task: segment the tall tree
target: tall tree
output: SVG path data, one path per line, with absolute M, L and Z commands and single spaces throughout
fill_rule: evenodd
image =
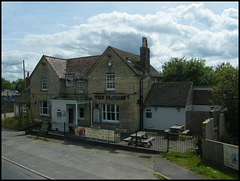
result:
M 214 103 L 217 105 L 221 106 L 221 110 L 224 111 L 227 125 L 227 131 L 230 135 L 238 140 L 239 128 L 239 116 L 238 112 L 239 108 L 238 103 L 239 96 L 238 98 L 239 78 L 239 69 L 232 66 L 228 63 L 223 62 L 222 64 L 217 67 L 214 73 L 215 86 L 213 86 L 214 90 L 213 89 Z
M 214 71 L 211 67 L 206 66 L 205 63 L 206 60 L 202 59 L 194 59 L 188 60 L 185 58 L 171 58 L 170 62 L 165 62 L 163 66 L 162 65 L 163 71 L 163 81 L 167 82 L 168 81 L 176 82 L 183 81 L 192 81 L 194 85 L 213 85 L 212 76 L 212 75 Z

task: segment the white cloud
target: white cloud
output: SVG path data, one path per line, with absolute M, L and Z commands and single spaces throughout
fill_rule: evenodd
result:
M 2 61 L 5 66 L 16 63 L 14 59 L 23 60 L 28 56 L 32 63 L 31 67 L 38 62 L 42 54 L 51 56 L 55 56 L 63 58 L 70 58 L 91 55 L 100 55 L 109 45 L 132 53 L 139 54 L 139 49 L 141 45 L 141 37 L 145 35 L 148 39 L 148 43 L 151 50 L 151 62 L 153 66 L 160 70 L 162 65 L 172 57 L 183 57 L 204 58 L 208 61 L 216 61 L 217 57 L 223 61 L 226 59 L 232 60 L 232 64 L 237 64 L 238 60 L 238 9 L 226 9 L 221 15 L 215 14 L 204 6 L 201 2 L 197 4 L 185 5 L 151 14 L 142 15 L 138 14 L 130 14 L 123 12 L 102 13 L 89 18 L 86 24 L 82 24 L 74 26 L 67 30 L 57 33 L 36 35 L 32 34 L 25 36 L 22 40 L 22 44 L 30 49 L 31 52 L 5 52 L 5 59 Z M 74 19 L 80 19 L 76 15 Z M 210 59 L 214 57 L 214 60 Z

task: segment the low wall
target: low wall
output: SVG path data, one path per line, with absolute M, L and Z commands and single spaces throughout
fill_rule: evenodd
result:
M 207 139 L 203 139 L 202 142 L 202 155 L 203 159 L 216 165 L 226 166 L 236 170 L 240 169 L 238 167 L 239 162 L 238 159 L 239 150 L 238 152 L 238 146 L 228 144 L 212 140 Z

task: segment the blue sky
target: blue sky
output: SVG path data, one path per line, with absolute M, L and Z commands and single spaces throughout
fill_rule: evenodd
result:
M 56 56 L 62 58 L 70 58 L 102 54 L 109 45 L 132 53 L 139 54 L 139 49 L 141 45 L 141 37 L 145 36 L 148 40 L 148 44 L 151 52 L 151 63 L 159 72 L 162 68 L 162 65 L 173 57 L 200 58 L 206 59 L 206 65 L 215 67 L 223 62 L 230 62 L 234 67 L 238 67 L 239 45 L 238 40 L 238 12 L 239 14 L 238 1 L 214 2 L 184 2 L 176 1 L 130 2 L 74 2 L 18 2 L 2 1 L 2 77 L 11 81 L 23 78 L 22 60 L 25 60 L 26 67 L 26 71 L 32 72 L 42 55 Z

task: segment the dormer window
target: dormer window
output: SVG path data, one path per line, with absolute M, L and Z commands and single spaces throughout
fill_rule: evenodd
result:
M 73 85 L 73 75 L 71 74 L 69 75 L 65 75 L 66 83 L 66 87 L 72 87 Z

